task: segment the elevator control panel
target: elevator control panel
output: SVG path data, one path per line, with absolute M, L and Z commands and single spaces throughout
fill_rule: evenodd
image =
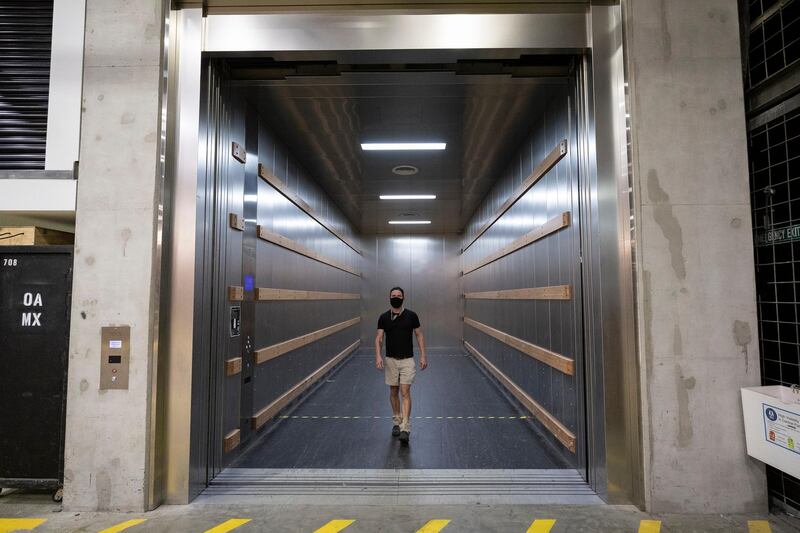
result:
M 125 326 L 101 327 L 101 359 L 100 390 L 119 389 L 128 389 L 129 379 L 130 337 L 130 326 Z
M 230 309 L 230 337 L 232 338 L 240 336 L 241 330 L 241 306 L 232 306 Z

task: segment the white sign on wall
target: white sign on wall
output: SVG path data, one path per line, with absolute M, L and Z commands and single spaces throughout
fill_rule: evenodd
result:
M 795 477 L 800 477 L 800 394 L 788 387 L 778 386 L 766 386 L 741 389 L 747 449 L 749 455 Z

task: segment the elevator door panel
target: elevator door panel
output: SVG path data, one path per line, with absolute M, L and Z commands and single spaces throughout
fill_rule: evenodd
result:
M 219 88 L 221 103 L 212 121 L 216 138 L 214 177 L 214 220 L 213 295 L 215 311 L 211 357 L 212 405 L 210 448 L 212 459 L 211 478 L 229 462 L 236 444 L 241 440 L 241 405 L 246 364 L 245 355 L 252 344 L 252 318 L 248 313 L 243 267 L 243 248 L 246 232 L 244 195 L 245 187 L 246 149 L 245 114 L 241 100 L 230 96 L 231 89 L 223 83 Z
M 214 183 L 209 208 L 213 214 L 210 262 L 212 305 L 213 309 L 209 360 L 209 465 L 206 478 L 210 480 L 241 453 L 243 447 L 289 403 L 274 404 L 324 376 L 322 369 L 352 352 L 359 337 L 360 299 L 360 255 L 339 236 L 355 242 L 352 229 L 338 210 L 300 165 L 301 158 L 289 152 L 270 129 L 262 110 L 248 103 L 245 90 L 232 85 L 225 77 L 225 64 L 211 62 L 209 88 L 205 129 L 208 136 L 206 169 Z M 323 297 L 280 298 L 258 297 L 259 291 L 309 292 Z M 338 331 L 318 335 L 321 330 L 348 322 Z M 260 231 L 279 236 L 281 245 L 270 241 Z M 268 173 L 280 180 L 279 186 L 271 185 L 265 177 Z M 279 347 L 286 343 L 299 343 L 285 350 Z M 288 197 L 303 199 L 294 204 Z

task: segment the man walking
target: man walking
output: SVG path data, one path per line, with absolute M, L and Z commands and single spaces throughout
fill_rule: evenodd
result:
M 393 415 L 392 436 L 399 436 L 401 443 L 407 446 L 410 435 L 410 423 L 411 403 L 410 388 L 416 374 L 413 352 L 412 332 L 416 336 L 420 351 L 419 365 L 421 371 L 428 367 L 424 341 L 419 319 L 416 313 L 404 307 L 404 290 L 399 287 L 393 287 L 390 292 L 391 309 L 379 317 L 375 345 L 375 365 L 378 370 L 384 370 L 385 382 L 390 388 L 390 399 Z M 381 356 L 381 347 L 386 336 L 386 359 L 385 364 Z M 398 393 L 402 396 L 402 411 L 400 400 Z

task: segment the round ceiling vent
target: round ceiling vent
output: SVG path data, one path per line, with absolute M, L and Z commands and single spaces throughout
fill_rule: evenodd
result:
M 397 175 L 404 176 L 408 176 L 417 174 L 419 172 L 419 168 L 412 165 L 407 164 L 397 165 L 397 166 L 393 167 L 392 172 Z

